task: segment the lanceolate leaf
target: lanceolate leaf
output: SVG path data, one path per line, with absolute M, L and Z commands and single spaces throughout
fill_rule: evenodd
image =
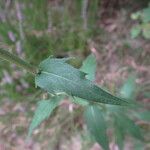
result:
M 38 102 L 38 105 L 35 111 L 34 116 L 29 127 L 29 130 L 28 135 L 30 136 L 35 128 L 37 128 L 41 123 L 43 121 L 49 117 L 54 109 L 58 106 L 59 103 L 62 98 L 63 97 L 54 96 L 56 97 L 54 97 L 49 100 L 42 100 Z
M 106 125 L 103 115 L 101 111 L 98 107 L 98 106 L 93 105 L 89 105 L 84 113 L 85 120 L 87 125 L 88 129 L 98 143 L 106 150 L 108 150 L 109 149 L 108 144 L 108 139 L 106 133 Z
M 115 127 L 114 132 L 116 138 L 116 142 L 120 149 L 121 150 L 123 149 L 125 136 L 125 130 L 121 123 L 119 119 L 116 118 L 118 117 L 114 117 L 115 121 L 114 119 L 114 129 Z
M 68 94 L 69 95 L 81 98 L 88 100 L 92 102 L 97 102 L 109 104 L 118 105 L 128 105 L 128 102 L 112 95 L 94 84 L 94 83 L 89 80 L 86 79 L 86 73 L 82 72 L 77 69 L 66 63 L 67 59 L 61 59 L 49 58 L 45 60 L 40 64 L 41 73 L 39 74 L 35 77 L 35 81 L 36 85 L 44 89 L 50 93 L 54 94 L 55 93 L 59 93 L 63 92 Z
M 120 125 L 122 126 L 123 130 L 124 130 L 134 137 L 140 140 L 143 140 L 143 137 L 140 130 L 139 126 L 138 126 L 133 122 L 135 121 L 133 121 L 125 115 L 123 114 L 118 114 L 117 117 L 118 121 L 120 121 Z

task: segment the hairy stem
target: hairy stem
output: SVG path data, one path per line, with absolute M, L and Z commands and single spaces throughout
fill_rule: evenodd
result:
M 1 58 L 10 62 L 11 63 L 13 63 L 22 68 L 26 70 L 32 74 L 35 75 L 38 73 L 38 68 L 34 66 L 23 60 L 17 56 L 11 53 L 6 50 L 4 50 L 1 46 L 0 49 L 0 58 Z

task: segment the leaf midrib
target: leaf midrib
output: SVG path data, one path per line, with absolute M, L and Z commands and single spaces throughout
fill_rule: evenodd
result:
M 71 82 L 77 85 L 78 87 L 78 84 L 72 80 L 68 80 L 68 79 L 58 75 L 57 74 L 43 71 L 41 72 L 49 75 L 53 75 L 57 77 L 59 77 L 63 79 Z M 92 91 L 88 90 L 89 92 L 93 94 L 93 93 Z M 96 93 L 94 93 L 95 95 L 100 96 Z M 105 97 L 104 96 L 104 98 L 105 98 Z
M 59 78 L 61 78 L 68 81 L 73 83 L 77 85 L 79 85 L 77 83 L 72 80 L 70 80 L 62 76 L 56 75 L 58 74 L 48 72 L 42 71 L 42 73 L 55 76 Z

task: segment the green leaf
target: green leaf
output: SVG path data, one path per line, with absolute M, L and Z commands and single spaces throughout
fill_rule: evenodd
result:
M 139 126 L 138 126 L 133 122 L 135 121 L 133 121 L 124 114 L 118 114 L 117 117 L 118 121 L 120 121 L 120 125 L 122 125 L 122 128 L 126 131 L 131 135 L 136 138 L 140 140 L 143 140 L 143 137 L 140 130 Z
M 120 149 L 121 150 L 123 149 L 124 145 L 125 136 L 125 132 L 124 128 L 123 128 L 121 123 L 120 120 L 119 121 L 115 115 L 114 119 L 115 117 L 114 124 L 115 132 L 116 142 Z
M 144 112 L 139 112 L 135 113 L 136 117 L 137 117 L 142 120 L 146 121 L 150 121 L 150 111 L 142 111 Z
M 94 55 L 92 54 L 88 56 L 84 61 L 80 69 L 82 71 L 86 73 L 87 73 L 86 78 L 87 79 L 91 80 L 91 81 L 95 80 L 96 66 L 96 59 Z M 80 105 L 84 106 L 89 104 L 87 100 L 81 98 L 75 97 L 73 97 L 73 102 Z
M 108 150 L 109 149 L 108 138 L 106 134 L 106 123 L 104 119 L 103 115 L 101 111 L 98 107 L 99 106 L 93 105 L 89 105 L 85 111 L 84 114 L 84 116 L 87 126 L 88 129 L 95 139 L 105 150 Z
M 137 26 L 134 26 L 131 30 L 131 36 L 132 38 L 136 38 L 140 33 L 141 32 L 141 28 L 138 24 Z
M 130 76 L 129 77 L 125 82 L 123 86 L 122 86 L 120 90 L 120 94 L 125 98 L 127 99 L 131 99 L 135 98 L 136 94 L 137 88 L 135 80 L 136 80 L 136 76 L 134 75 Z
M 144 38 L 149 39 L 150 39 L 150 23 L 146 23 L 148 24 L 144 24 L 143 27 L 143 34 Z
M 144 23 L 148 23 L 150 20 L 150 8 L 145 8 L 144 10 L 143 8 L 142 18 Z
M 62 97 L 61 96 L 57 97 L 59 96 L 54 96 L 56 97 L 53 97 L 49 100 L 42 100 L 38 102 L 38 105 L 35 111 L 33 118 L 29 127 L 29 129 L 28 136 L 30 137 L 34 129 L 38 127 L 41 123 L 43 121 L 49 117 L 54 109 L 57 107 L 60 101 L 61 99 L 62 101 Z
M 95 79 L 96 67 L 97 63 L 96 65 L 96 59 L 94 55 L 92 54 L 88 56 L 83 63 L 83 64 L 80 69 L 82 71 L 86 73 L 87 73 L 86 78 L 87 79 L 91 80 L 92 81 L 96 80 Z
M 130 103 L 118 97 L 116 97 L 107 92 L 94 84 L 92 81 L 85 79 L 86 73 L 83 72 L 77 69 L 66 63 L 68 59 L 64 59 L 48 58 L 41 63 L 39 67 L 40 67 L 41 73 L 39 74 L 35 77 L 35 81 L 36 85 L 53 94 L 58 93 L 66 93 L 69 95 L 85 99 L 92 102 L 96 102 L 109 104 L 118 105 L 127 105 Z

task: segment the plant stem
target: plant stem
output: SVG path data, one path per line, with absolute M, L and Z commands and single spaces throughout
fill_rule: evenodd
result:
M 18 66 L 26 70 L 32 74 L 35 75 L 38 73 L 38 68 L 34 66 L 23 60 L 17 56 L 5 50 L 4 51 L 2 47 L 0 47 L 0 58 L 1 58 L 10 62 L 10 63 L 14 63 Z

